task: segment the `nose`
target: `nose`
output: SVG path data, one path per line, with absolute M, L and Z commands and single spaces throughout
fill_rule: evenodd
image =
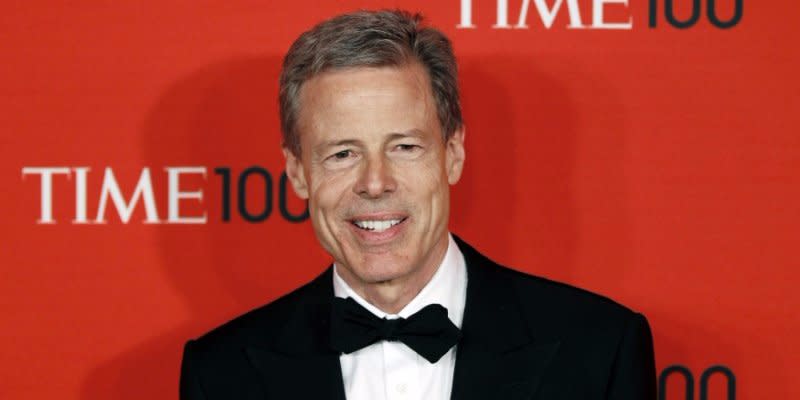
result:
M 361 166 L 358 179 L 354 188 L 355 193 L 362 197 L 369 198 L 379 198 L 396 190 L 396 182 L 393 174 L 392 167 L 385 156 L 377 156 L 368 157 Z

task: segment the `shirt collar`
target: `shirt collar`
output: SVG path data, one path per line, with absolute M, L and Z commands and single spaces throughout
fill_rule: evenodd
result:
M 333 280 L 334 296 L 343 298 L 350 297 L 379 318 L 386 318 L 391 319 L 400 317 L 407 318 L 429 304 L 440 304 L 448 310 L 448 317 L 457 327 L 461 328 L 466 297 L 467 278 L 465 261 L 463 255 L 454 241 L 452 235 L 448 234 L 448 248 L 442 261 L 431 279 L 415 297 L 401 310 L 396 314 L 388 314 L 369 303 L 356 293 L 338 274 L 336 265 L 334 262 Z

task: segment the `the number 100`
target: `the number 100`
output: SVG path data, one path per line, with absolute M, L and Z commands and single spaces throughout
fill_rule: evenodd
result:
M 691 0 L 692 9 L 691 14 L 688 18 L 681 20 L 675 16 L 674 4 L 675 0 L 664 0 L 663 7 L 664 16 L 667 22 L 674 27 L 681 29 L 685 29 L 694 26 L 700 18 L 701 12 L 701 0 Z M 729 19 L 725 21 L 721 20 L 718 15 L 717 10 L 716 0 L 706 0 L 706 16 L 711 24 L 721 29 L 728 29 L 738 24 L 742 18 L 743 12 L 743 0 L 734 0 L 734 9 L 733 16 Z M 649 24 L 650 28 L 655 28 L 657 24 L 659 9 L 658 0 L 649 0 Z

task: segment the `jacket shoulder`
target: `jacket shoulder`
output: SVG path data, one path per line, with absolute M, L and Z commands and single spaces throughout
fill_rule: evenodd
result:
M 468 264 L 480 269 L 480 279 L 488 279 L 494 281 L 493 286 L 501 288 L 513 288 L 517 298 L 523 309 L 549 317 L 553 322 L 581 320 L 591 323 L 613 322 L 621 320 L 625 321 L 636 313 L 627 307 L 603 295 L 565 283 L 559 282 L 504 266 L 491 260 L 460 238 L 456 236 L 455 238 Z
M 526 273 L 502 266 L 497 266 L 511 283 L 522 307 L 528 311 L 546 315 L 554 326 L 561 326 L 566 330 L 601 328 L 615 326 L 621 328 L 636 314 L 633 310 L 604 295 L 565 283 Z
M 255 345 L 262 347 L 269 346 L 289 321 L 297 316 L 297 311 L 306 307 L 306 305 L 321 297 L 319 292 L 323 290 L 324 280 L 328 274 L 327 272 L 316 279 L 269 303 L 249 311 L 224 323 L 193 340 L 193 347 L 199 352 L 216 350 L 223 351 Z
M 619 334 L 638 313 L 606 296 L 568 284 L 527 273 L 498 264 L 482 254 L 458 237 L 457 242 L 468 263 L 472 263 L 482 271 L 481 279 L 493 280 L 496 287 L 512 289 L 515 298 L 528 321 L 536 321 L 533 330 L 541 334 L 551 334 L 555 336 L 583 335 L 596 333 Z
M 229 321 L 199 337 L 186 343 L 183 355 L 180 384 L 181 398 L 246 398 L 261 397 L 263 376 L 253 368 L 255 351 L 273 349 L 290 334 L 302 338 L 297 345 L 302 347 L 311 341 L 308 337 L 313 337 L 306 328 L 308 321 L 317 317 L 309 315 L 308 310 L 317 308 L 322 298 L 327 298 L 332 289 L 332 282 L 329 270 L 317 279 L 270 303 L 250 311 Z M 295 330 L 286 327 L 294 324 Z

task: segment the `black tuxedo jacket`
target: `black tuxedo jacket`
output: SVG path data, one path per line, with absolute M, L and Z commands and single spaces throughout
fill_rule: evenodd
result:
M 606 298 L 567 285 L 528 275 L 497 265 L 457 238 L 467 266 L 468 282 L 461 341 L 457 344 L 452 400 L 559 399 L 656 400 L 656 381 L 651 333 L 646 318 Z M 312 282 L 277 300 L 231 321 L 185 346 L 180 381 L 180 398 L 184 400 L 289 399 L 345 399 L 339 355 L 329 347 L 329 317 L 333 295 L 332 272 L 331 267 Z

